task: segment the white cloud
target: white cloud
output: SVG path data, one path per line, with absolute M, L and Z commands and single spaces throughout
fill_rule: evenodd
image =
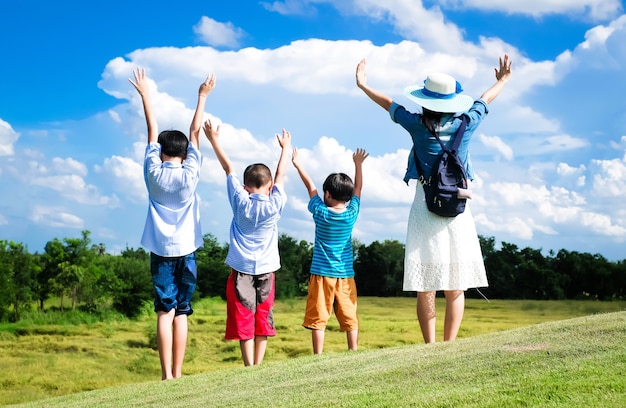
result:
M 463 33 L 456 25 L 447 21 L 440 8 L 436 5 L 429 9 L 424 8 L 422 2 L 414 2 L 402 0 L 388 0 L 384 2 L 377 0 L 360 0 L 353 3 L 356 13 L 368 16 L 374 19 L 387 19 L 399 34 L 408 39 L 418 41 L 432 51 L 444 50 L 451 55 L 458 54 L 463 55 Z
M 555 151 L 560 151 L 572 149 L 578 149 L 587 147 L 590 143 L 588 141 L 568 135 L 564 134 L 560 134 L 547 137 L 540 148 L 539 153 L 551 153 Z
M 610 160 L 593 160 L 591 164 L 593 170 L 598 171 L 593 176 L 593 191 L 597 196 L 623 202 L 626 200 L 626 161 L 623 159 L 614 159 Z
M 59 207 L 52 207 L 34 206 L 30 219 L 36 224 L 57 228 L 83 229 L 85 227 L 83 219 L 73 214 L 67 212 L 63 209 Z
M 594 21 L 600 21 L 615 17 L 623 10 L 623 4 L 618 0 L 529 0 L 521 1 L 499 0 L 444 0 L 440 2 L 444 6 L 450 6 L 460 8 L 473 8 L 485 11 L 500 11 L 509 14 L 524 14 L 539 17 L 550 14 L 564 14 Z
M 223 23 L 219 22 L 209 17 L 203 16 L 199 22 L 193 27 L 194 31 L 198 36 L 201 41 L 209 45 L 217 47 L 224 47 L 237 48 L 239 45 L 239 39 L 244 35 L 244 31 L 242 29 L 235 27 L 231 22 Z
M 109 110 L 108 113 L 109 114 L 111 119 L 116 123 L 121 123 L 121 119 L 119 114 L 113 110 Z
M 533 227 L 528 219 L 522 219 L 517 216 L 508 217 L 506 220 L 496 217 L 489 217 L 485 214 L 481 213 L 474 216 L 475 224 L 479 227 L 491 234 L 502 237 L 504 234 L 524 240 L 529 240 L 533 238 Z
M 146 203 L 148 197 L 143 176 L 143 166 L 132 159 L 125 157 L 117 156 L 113 156 L 104 160 L 103 164 L 95 167 L 96 172 L 106 174 L 112 186 L 118 193 L 134 202 L 142 203 Z
M 289 206 L 304 217 L 310 214 L 308 210 L 308 204 L 309 200 L 301 198 L 302 194 L 300 194 L 289 198 Z M 292 190 L 296 191 L 295 189 Z
M 86 183 L 84 179 L 78 175 L 70 174 L 64 175 L 55 175 L 39 177 L 32 180 L 31 185 L 42 187 L 55 191 L 65 198 L 70 199 L 79 204 L 98 205 L 103 205 L 113 207 L 118 204 L 118 200 L 114 197 L 108 197 L 100 194 L 97 186 Z
M 579 175 L 583 172 L 585 171 L 585 167 L 586 166 L 582 165 L 578 167 L 573 167 L 569 165 L 566 163 L 559 163 L 557 167 L 557 172 L 559 175 L 566 176 Z
M 75 175 L 80 177 L 84 177 L 88 175 L 87 167 L 82 163 L 70 158 L 63 159 L 63 158 L 56 157 L 52 159 L 51 166 L 51 170 L 55 172 L 55 173 Z
M 488 120 L 504 121 L 508 122 L 511 129 L 523 134 L 549 134 L 559 132 L 561 128 L 561 124 L 555 119 L 546 117 L 544 113 L 538 111 L 529 106 L 520 106 L 515 104 L 515 98 L 509 100 L 506 105 L 508 109 L 503 112 L 496 115 L 490 115 Z M 500 104 L 505 98 L 496 100 L 495 104 Z M 505 95 L 509 94 L 509 88 L 507 87 Z M 553 67 L 545 67 L 551 71 Z M 539 81 L 536 81 L 535 86 L 539 85 Z M 520 95 L 518 92 L 517 96 L 519 99 Z
M 363 200 L 370 200 L 374 202 L 388 202 L 407 205 L 411 203 L 414 195 L 413 187 L 408 187 L 402 180 L 406 166 L 397 163 L 406 163 L 408 154 L 407 150 L 400 151 L 379 156 L 370 155 L 363 163 L 363 179 L 362 196 Z M 352 157 L 355 149 L 349 149 L 337 140 L 322 135 L 312 150 L 299 148 L 298 153 L 300 161 L 313 181 L 320 195 L 322 194 L 322 184 L 329 174 L 337 172 L 343 172 L 353 179 L 354 175 L 354 163 Z M 295 179 L 289 178 L 294 183 L 299 184 L 298 189 L 305 191 L 297 175 Z
M 594 211 L 587 199 L 579 193 L 558 186 L 530 185 L 532 184 L 494 182 L 486 185 L 485 189 L 479 192 L 479 208 L 492 208 L 488 213 L 479 213 L 476 218 L 477 225 L 493 233 L 505 233 L 521 239 L 532 239 L 536 230 L 544 234 L 558 235 L 561 228 L 580 230 L 587 230 L 591 233 L 604 236 L 623 238 L 626 228 L 623 223 L 623 216 L 616 214 L 602 214 Z M 573 169 L 569 168 L 568 174 L 578 173 L 581 169 Z M 597 198 L 594 193 L 593 199 Z
M 605 214 L 600 214 L 588 212 L 583 212 L 580 214 L 581 224 L 589 229 L 599 235 L 610 236 L 619 238 L 622 243 L 626 236 L 626 227 L 614 224 L 611 217 Z
M 626 136 L 622 136 L 619 141 L 610 141 L 610 144 L 613 149 L 625 152 L 625 159 L 626 161 Z
M 511 138 L 508 142 L 517 157 L 522 157 L 543 156 L 560 152 L 571 151 L 581 151 L 590 146 L 590 142 L 584 139 L 565 134 L 546 134 L 539 132 L 533 132 L 525 133 Z
M 19 134 L 14 131 L 10 124 L 1 119 L 0 120 L 0 156 L 10 156 L 14 154 L 14 143 L 19 139 Z
M 606 25 L 600 25 L 592 28 L 586 32 L 584 41 L 579 44 L 573 52 L 572 63 L 578 64 L 584 67 L 591 67 L 600 71 L 609 70 L 619 70 L 626 62 L 626 48 L 624 45 L 624 39 L 626 36 L 626 15 L 623 15 Z
M 63 203 L 70 207 L 74 207 L 74 210 L 59 210 L 59 212 L 66 213 L 78 212 L 78 208 L 85 205 L 113 208 L 119 204 L 118 198 L 114 196 L 108 196 L 101 193 L 100 186 L 94 183 L 87 183 L 88 172 L 86 165 L 73 158 L 66 158 L 54 157 L 48 160 L 43 152 L 29 149 L 19 151 L 21 159 L 16 161 L 13 157 L 0 163 L 0 174 L 4 173 L 8 176 L 3 180 L 3 184 L 9 191 L 13 191 L 11 201 L 6 203 L 13 208 L 13 213 L 27 218 L 25 212 L 30 211 L 32 203 L 51 203 L 58 204 Z M 41 206 L 32 219 L 39 220 L 37 214 L 43 214 Z M 70 217 L 70 223 L 74 223 Z
M 285 0 L 283 1 L 279 1 L 267 2 L 263 1 L 259 3 L 265 8 L 265 9 L 269 11 L 278 13 L 282 15 L 305 15 L 316 14 L 316 8 L 310 3 L 316 3 L 315 1 L 299 0 Z
M 492 149 L 496 151 L 506 160 L 513 160 L 513 156 L 514 156 L 512 148 L 503 141 L 500 137 L 494 136 L 487 136 L 483 134 L 479 134 L 478 138 L 483 144 Z

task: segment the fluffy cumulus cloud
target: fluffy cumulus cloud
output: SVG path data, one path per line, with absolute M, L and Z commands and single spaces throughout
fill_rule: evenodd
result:
M 244 35 L 244 31 L 241 29 L 236 27 L 231 23 L 222 23 L 208 17 L 203 16 L 199 22 L 193 28 L 196 34 L 201 41 L 211 46 L 218 47 L 224 47 L 233 48 L 238 47 L 240 38 Z
M 19 139 L 19 134 L 14 131 L 10 124 L 0 119 L 0 156 L 9 156 L 14 154 L 14 143 Z
M 623 158 L 608 160 L 593 160 L 591 164 L 592 170 L 595 170 L 593 178 L 593 192 L 604 199 L 611 199 L 617 201 L 626 201 L 626 162 Z
M 95 167 L 96 171 L 107 175 L 109 182 L 117 192 L 117 193 L 126 197 L 133 202 L 142 203 L 146 202 L 148 197 L 143 178 L 143 169 L 141 164 L 131 158 L 118 156 L 114 156 L 104 159 L 103 164 Z
M 116 199 L 107 197 L 100 194 L 97 186 L 87 184 L 83 178 L 79 176 L 71 174 L 62 175 L 55 175 L 40 177 L 32 181 L 32 185 L 45 188 L 51 189 L 67 199 L 75 200 L 77 204 L 100 205 L 115 205 Z
M 66 212 L 63 208 L 51 206 L 35 206 L 32 210 L 31 219 L 34 223 L 49 227 L 60 228 L 67 228 L 77 230 L 85 228 L 85 223 L 81 218 L 73 214 Z
M 62 158 L 56 157 L 52 159 L 51 166 L 51 171 L 54 171 L 56 173 L 64 173 L 78 176 L 83 177 L 87 176 L 88 172 L 86 165 L 72 158 Z
M 504 142 L 500 137 L 494 136 L 487 136 L 483 134 L 478 135 L 479 140 L 489 148 L 497 152 L 499 156 L 506 160 L 513 160 L 514 155 L 513 149 Z

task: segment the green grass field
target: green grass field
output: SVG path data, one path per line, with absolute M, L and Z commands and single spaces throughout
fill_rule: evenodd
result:
M 203 406 L 237 406 L 235 398 L 246 398 L 248 406 L 291 406 L 278 398 L 268 400 L 258 393 L 281 394 L 292 388 L 297 406 L 495 406 L 504 401 L 520 406 L 538 406 L 542 404 L 519 405 L 512 391 L 506 399 L 480 405 L 481 389 L 490 382 L 495 391 L 504 386 L 496 381 L 500 378 L 520 387 L 519 381 L 540 381 L 546 384 L 536 386 L 537 401 L 543 401 L 550 387 L 541 360 L 547 355 L 565 357 L 559 363 L 575 373 L 575 361 L 579 356 L 592 365 L 583 369 L 597 370 L 594 386 L 603 389 L 604 371 L 618 370 L 625 378 L 626 320 L 626 302 L 469 300 L 458 341 L 424 346 L 416 319 L 414 298 L 365 298 L 359 298 L 360 336 L 358 353 L 347 353 L 345 336 L 332 318 L 327 332 L 324 357 L 311 356 L 310 333 L 301 326 L 305 299 L 278 301 L 275 308 L 276 338 L 270 338 L 264 366 L 243 369 L 237 342 L 223 340 L 226 306 L 220 299 L 204 299 L 194 304 L 195 313 L 190 319 L 190 332 L 183 379 L 162 383 L 157 352 L 153 349 L 155 316 L 149 309 L 136 322 L 123 319 L 80 324 L 47 316 L 48 323 L 34 320 L 0 326 L 0 405 L 37 401 L 56 396 L 67 396 L 60 403 L 46 402 L 34 406 L 151 406 L 157 401 L 173 399 L 177 406 L 196 404 Z M 593 320 L 583 320 L 573 329 L 557 325 L 539 326 L 538 332 L 530 330 L 539 324 L 592 315 L 598 319 L 610 312 L 620 312 L 597 328 Z M 308 383 L 327 388 L 331 396 L 345 376 L 348 388 L 333 400 L 323 401 L 324 392 L 312 390 Z M 560 395 L 571 387 L 565 375 L 554 368 L 550 373 L 560 385 L 550 392 Z M 434 398 L 447 392 L 457 395 L 470 405 L 460 405 L 452 398 L 448 404 Z M 606 385 L 612 389 L 602 401 L 619 391 L 626 393 L 623 380 Z M 576 392 L 595 394 L 579 378 Z M 440 332 L 443 318 L 443 299 L 438 299 Z M 249 381 L 263 384 L 260 390 L 246 390 Z M 422 384 L 430 384 L 432 395 L 421 396 Z M 432 402 L 415 405 L 407 403 L 421 399 Z M 388 389 L 371 382 L 389 382 Z M 478 375 L 475 384 L 466 376 Z M 586 357 L 596 352 L 608 354 L 593 357 Z M 102 394 L 82 392 L 101 389 Z M 406 385 L 406 396 L 398 394 Z M 382 404 L 387 393 L 390 403 Z M 610 360 L 615 369 L 607 370 Z M 608 338 L 620 347 L 609 344 Z

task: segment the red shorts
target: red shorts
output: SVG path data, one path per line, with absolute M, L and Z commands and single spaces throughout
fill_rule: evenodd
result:
M 231 269 L 226 288 L 227 315 L 225 339 L 232 340 L 247 340 L 252 339 L 256 336 L 276 336 L 273 318 L 273 309 L 275 293 L 274 282 L 274 273 L 269 273 L 258 275 L 245 274 Z

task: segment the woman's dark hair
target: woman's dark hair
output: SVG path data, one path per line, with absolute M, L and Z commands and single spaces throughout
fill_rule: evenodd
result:
M 272 181 L 272 177 L 270 169 L 265 165 L 261 163 L 257 163 L 249 165 L 245 170 L 243 177 L 244 181 L 244 185 L 251 188 L 259 188 L 263 186 Z
M 331 173 L 326 179 L 323 184 L 323 191 L 328 191 L 331 197 L 336 200 L 345 202 L 349 201 L 352 197 L 354 190 L 354 186 L 353 182 L 350 177 L 343 173 Z
M 422 108 L 422 124 L 432 133 L 430 134 L 435 134 L 441 120 L 442 113 L 429 110 L 425 108 Z
M 158 137 L 158 142 L 161 146 L 161 152 L 166 155 L 172 157 L 178 157 L 185 158 L 187 154 L 188 147 L 189 141 L 183 132 L 176 130 L 165 130 L 160 133 Z

